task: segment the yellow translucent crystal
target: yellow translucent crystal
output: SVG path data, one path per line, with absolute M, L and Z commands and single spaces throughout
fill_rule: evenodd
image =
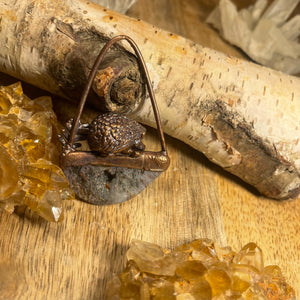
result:
M 144 270 L 144 271 L 155 275 L 157 274 L 162 275 L 171 276 L 175 275 L 175 271 L 177 266 L 178 265 L 186 260 L 189 254 L 182 252 L 178 252 L 170 253 L 169 251 L 165 251 L 160 247 L 154 244 L 144 242 L 143 244 L 138 241 L 133 241 L 132 244 L 133 247 L 130 248 L 127 253 L 127 259 L 129 260 L 133 259 L 139 268 Z
M 230 276 L 226 266 L 223 266 L 223 268 L 219 267 L 215 267 L 209 268 L 206 274 L 206 278 L 210 285 L 212 289 L 212 295 L 215 296 L 220 296 L 218 295 L 229 293 L 230 289 L 231 291 L 232 280 L 231 276 Z
M 51 99 L 48 97 L 42 97 L 32 100 L 24 95 L 20 82 L 6 87 L 0 87 L 0 207 L 11 213 L 14 211 L 14 207 L 25 205 L 49 221 L 58 221 L 62 220 L 63 214 L 63 200 L 74 198 L 73 191 L 69 188 L 69 184 L 61 169 L 57 165 L 59 156 L 57 148 L 57 122 L 56 117 L 52 109 Z
M 263 268 L 264 268 L 262 252 L 260 248 L 254 243 L 249 243 L 243 247 L 238 254 L 234 256 L 233 262 L 237 264 L 243 264 L 252 266 L 258 270 L 259 272 L 263 272 Z
M 236 254 L 230 247 L 220 248 L 209 239 L 200 239 L 180 246 L 171 251 L 150 243 L 134 240 L 129 248 L 127 257 L 129 260 L 123 273 L 114 277 L 107 285 L 107 299 L 139 299 L 143 300 L 150 299 L 203 300 L 248 299 L 255 299 L 259 300 L 266 299 L 295 299 L 295 292 L 286 282 L 278 266 L 270 266 L 264 267 L 261 249 L 255 243 L 249 243 Z M 161 266 L 161 272 L 158 271 Z
M 19 179 L 17 169 L 17 164 L 15 160 L 11 157 L 7 151 L 7 150 L 1 143 L 0 145 L 0 199 L 4 199 L 12 195 L 18 188 L 18 181 Z
M 185 261 L 180 264 L 177 268 L 176 271 L 176 275 L 180 276 L 181 277 L 185 280 L 189 281 L 189 282 L 198 280 L 200 278 L 206 273 L 207 269 L 201 262 L 202 261 L 196 261 L 192 260 L 194 261 Z

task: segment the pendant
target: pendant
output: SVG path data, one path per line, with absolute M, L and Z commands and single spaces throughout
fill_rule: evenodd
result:
M 59 138 L 63 146 L 60 158 L 62 168 L 69 182 L 77 197 L 86 202 L 98 205 L 121 203 L 137 195 L 142 191 L 170 165 L 170 159 L 166 151 L 165 141 L 154 93 L 151 85 L 149 75 L 143 58 L 135 42 L 129 36 L 121 35 L 113 38 L 103 47 L 95 62 L 79 104 L 75 118 L 68 121 Z M 81 123 L 80 118 L 93 81 L 100 64 L 110 47 L 120 40 L 126 40 L 134 50 L 146 83 L 154 114 L 161 146 L 161 152 L 146 151 L 142 140 L 147 130 L 140 124 L 124 115 L 109 112 L 100 114 L 90 123 Z M 83 150 L 82 144 L 88 144 L 88 150 Z

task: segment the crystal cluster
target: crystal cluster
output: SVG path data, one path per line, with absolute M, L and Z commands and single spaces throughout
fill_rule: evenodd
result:
M 51 99 L 48 97 L 42 97 L 32 100 L 24 95 L 20 82 L 6 87 L 0 87 L 0 208 L 12 213 L 16 206 L 26 206 L 40 215 L 49 221 L 60 221 L 63 216 L 63 211 L 62 200 L 74 198 L 73 192 L 70 190 L 68 182 L 62 171 L 58 166 L 58 151 L 56 146 L 57 138 L 57 122 L 56 117 L 52 109 Z
M 115 277 L 108 283 L 107 294 L 107 299 L 144 299 L 175 299 L 180 300 L 207 299 L 267 299 L 278 300 L 295 299 L 295 292 L 286 282 L 279 267 L 274 265 L 264 267 L 261 249 L 255 243 L 250 243 L 245 246 L 237 253 L 233 252 L 230 247 L 220 248 L 209 239 L 200 239 L 178 247 L 173 251 L 165 250 L 154 244 L 135 240 L 127 253 L 128 263 L 123 273 Z

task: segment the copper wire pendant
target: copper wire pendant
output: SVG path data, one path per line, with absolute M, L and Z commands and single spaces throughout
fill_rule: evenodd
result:
M 79 104 L 75 118 L 69 121 L 59 137 L 63 147 L 61 154 L 61 165 L 70 183 L 71 187 L 79 198 L 87 202 L 100 205 L 107 204 L 120 203 L 133 197 L 139 193 L 159 175 L 168 168 L 170 161 L 165 145 L 165 141 L 157 105 L 147 69 L 141 53 L 135 42 L 129 36 L 121 35 L 113 38 L 102 48 L 95 62 Z M 145 80 L 152 106 L 157 126 L 157 131 L 161 146 L 161 152 L 146 151 L 142 139 L 145 134 L 146 130 L 142 125 L 122 114 L 110 113 L 101 114 L 90 123 L 82 124 L 80 120 L 85 103 L 97 71 L 105 55 L 111 46 L 121 40 L 126 40 L 133 49 L 138 59 L 140 69 Z M 81 142 L 86 140 L 89 146 L 89 151 L 80 150 Z

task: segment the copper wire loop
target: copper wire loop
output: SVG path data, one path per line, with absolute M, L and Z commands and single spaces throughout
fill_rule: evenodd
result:
M 65 151 L 61 157 L 61 162 L 63 167 L 72 166 L 84 165 L 88 164 L 95 165 L 116 166 L 121 167 L 147 170 L 160 172 L 166 170 L 170 163 L 170 159 L 167 153 L 164 136 L 162 128 L 158 109 L 154 93 L 144 59 L 137 45 L 129 36 L 123 35 L 119 35 L 107 42 L 100 52 L 89 75 L 88 81 L 83 93 L 76 113 L 76 117 L 73 121 L 72 126 L 67 144 L 69 151 Z M 157 127 L 158 135 L 160 140 L 161 148 L 161 152 L 144 151 L 135 156 L 131 156 L 122 154 L 111 154 L 106 156 L 100 155 L 96 152 L 88 151 L 76 151 L 74 145 L 74 140 L 78 132 L 81 116 L 94 79 L 101 63 L 105 55 L 112 46 L 113 45 L 122 40 L 126 40 L 134 50 L 143 76 L 145 80 L 152 106 Z

